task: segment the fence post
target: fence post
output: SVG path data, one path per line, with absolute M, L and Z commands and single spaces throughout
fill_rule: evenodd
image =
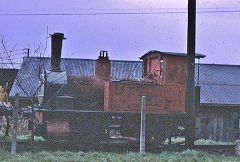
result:
M 34 110 L 34 106 L 32 103 L 32 107 L 31 120 L 32 125 L 31 136 L 31 152 L 34 152 L 34 141 L 35 143 L 34 139 L 35 131 L 34 118 L 35 117 Z
M 146 96 L 142 96 L 142 100 L 141 113 L 141 122 L 140 137 L 140 153 L 146 152 L 145 151 L 145 133 L 146 117 L 146 98 L 147 98 Z
M 238 156 L 240 156 L 240 140 L 236 140 L 235 143 L 236 141 L 235 150 L 235 154 Z
M 13 120 L 12 118 L 13 122 L 12 120 L 13 124 L 12 139 L 12 141 L 11 153 L 12 155 L 16 154 L 16 145 L 17 129 L 18 114 L 19 100 L 19 95 L 20 94 L 16 93 L 15 98 L 15 103 L 13 107 Z

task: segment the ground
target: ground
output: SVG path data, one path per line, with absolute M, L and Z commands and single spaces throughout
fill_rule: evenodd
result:
M 128 162 L 132 161 L 137 162 L 153 162 L 157 161 L 170 162 L 178 162 L 182 161 L 191 162 L 216 162 L 220 161 L 224 162 L 229 161 L 240 161 L 240 157 L 235 157 L 231 156 L 227 157 L 212 155 L 205 152 L 188 150 L 181 152 L 164 152 L 156 154 L 146 153 L 142 154 L 136 153 L 108 153 L 90 152 L 86 153 L 82 152 L 70 152 L 68 151 L 64 152 L 60 151 L 50 152 L 45 152 L 43 151 L 35 153 L 26 152 L 22 153 L 12 156 L 10 153 L 3 151 L 0 152 L 0 161 L 15 161 L 13 162 L 22 161 L 59 161 L 81 161 L 92 162 L 96 161 L 97 162 L 101 161 L 106 162 L 122 162 L 120 161 Z
M 205 152 L 192 150 L 187 150 L 180 152 L 167 151 L 160 153 L 147 153 L 141 154 L 137 152 L 127 152 L 115 153 L 113 148 L 110 153 L 106 151 L 102 152 L 83 152 L 78 150 L 68 149 L 72 151 L 65 151 L 58 146 L 60 145 L 52 145 L 51 149 L 46 148 L 47 142 L 42 139 L 43 138 L 37 137 L 36 139 L 35 152 L 33 153 L 30 152 L 29 146 L 27 147 L 19 144 L 17 148 L 17 155 L 10 155 L 10 146 L 11 137 L 3 138 L 3 134 L 0 134 L 0 142 L 6 141 L 6 144 L 0 143 L 0 161 L 20 161 L 18 162 L 27 161 L 60 161 L 83 161 L 90 162 L 94 161 L 99 162 L 99 161 L 108 162 L 119 162 L 124 161 L 126 162 L 131 161 L 155 162 L 153 161 L 176 162 L 184 161 L 189 162 L 202 162 L 209 161 L 207 162 L 224 161 L 240 161 L 240 157 L 234 156 L 225 156 L 220 154 L 216 155 Z M 28 140 L 30 136 L 22 135 L 18 135 L 18 141 L 24 141 Z M 212 141 L 200 140 L 197 144 L 208 144 L 212 143 Z M 178 142 L 184 139 L 179 138 L 172 142 Z M 46 147 L 41 147 L 40 145 L 44 145 Z M 70 145 L 65 147 L 71 147 Z M 224 142 L 220 144 L 225 144 Z M 60 144 L 61 146 L 64 144 Z

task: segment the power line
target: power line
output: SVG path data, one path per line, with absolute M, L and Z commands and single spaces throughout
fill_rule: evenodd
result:
M 163 8 L 89 8 L 69 9 L 70 8 L 62 9 L 58 9 L 54 8 L 50 9 L 43 9 L 45 8 L 39 9 L 35 8 L 31 9 L 32 8 L 18 9 L 0 9 L 0 11 L 54 11 L 52 10 L 59 11 L 110 11 L 117 10 L 128 11 L 133 10 L 137 11 L 152 10 L 182 10 L 186 10 L 188 9 L 183 7 L 181 8 L 167 8 L 161 7 Z M 200 7 L 196 9 L 198 10 L 207 9 L 213 9 L 217 10 L 221 9 L 237 9 L 237 7 L 205 7 Z
M 14 55 L 25 54 L 27 53 L 23 50 L 27 50 L 25 49 L 21 49 L 17 50 L 10 50 L 6 52 L 2 51 L 4 52 L 0 52 L 0 54 L 7 54 Z M 22 52 L 17 52 L 19 51 L 24 51 Z
M 185 14 L 189 12 L 183 11 L 165 11 L 163 12 L 105 12 L 87 13 L 1 13 L 0 16 L 88 16 L 105 15 L 152 15 L 169 14 Z M 201 14 L 210 13 L 240 13 L 240 10 L 220 10 L 218 11 L 198 11 L 197 13 Z
M 138 12 L 109 12 L 107 13 L 16 13 L 18 14 L 10 13 L 6 13 L 0 14 L 0 16 L 86 16 L 103 15 L 150 15 L 159 14 L 176 13 L 187 13 L 185 12 L 146 12 L 142 13 Z
M 8 50 L 9 53 L 12 53 L 13 52 L 26 50 L 26 48 L 22 49 L 18 49 L 14 50 Z M 6 53 L 8 52 L 3 52 Z
M 28 52 L 23 52 L 21 53 L 10 53 L 11 56 L 13 56 L 26 55 L 27 53 Z M 2 54 L 4 53 L 0 53 L 1 54 Z
M 2 65 L 6 64 L 7 65 L 12 63 L 5 62 L 1 62 L 3 63 L 0 63 L 0 65 Z M 17 64 L 21 65 L 23 63 L 17 62 L 16 62 L 12 64 Z
M 12 50 L 9 50 L 9 52 L 14 52 L 24 50 L 26 50 L 26 48 L 22 49 L 18 49 L 14 50 L 16 49 Z

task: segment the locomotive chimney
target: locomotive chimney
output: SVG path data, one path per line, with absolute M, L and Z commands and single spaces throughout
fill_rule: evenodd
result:
M 110 61 L 108 56 L 108 52 L 106 51 L 100 51 L 100 54 L 97 60 L 96 59 L 95 72 L 95 76 L 101 77 L 104 78 L 110 78 L 111 72 L 111 66 Z
M 51 71 L 60 71 L 61 54 L 62 47 L 62 43 L 63 39 L 65 39 L 67 38 L 64 38 L 64 34 L 62 33 L 55 33 L 51 35 Z

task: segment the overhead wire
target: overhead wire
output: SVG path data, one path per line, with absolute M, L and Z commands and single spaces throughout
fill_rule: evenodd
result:
M 8 50 L 9 53 L 19 51 L 26 50 L 26 48 L 22 49 L 18 49 L 14 50 Z M 6 53 L 8 52 L 3 52 Z
M 73 9 L 67 8 L 34 8 L 24 8 L 16 9 L 18 8 L 6 9 L 0 9 L 0 11 L 42 11 L 48 11 L 52 10 L 65 11 L 67 10 L 72 11 L 95 11 L 93 10 L 99 11 L 104 10 L 102 11 L 119 10 L 127 11 L 132 10 L 183 10 L 183 9 L 187 10 L 189 8 L 185 7 L 174 7 L 170 8 L 165 7 L 161 7 L 159 8 L 71 8 Z M 225 9 L 238 9 L 238 7 L 198 7 L 196 8 L 197 10 L 212 9 L 216 10 Z
M 11 53 L 11 56 L 15 56 L 24 55 L 28 54 L 25 52 L 21 52 L 23 53 Z
M 22 49 L 11 50 L 0 52 L 0 54 L 6 54 L 11 53 L 9 54 L 14 54 L 14 52 L 23 51 L 23 53 L 25 53 L 24 50 L 27 50 L 25 49 L 26 48 Z
M 101 12 L 83 13 L 0 13 L 0 16 L 87 16 L 104 15 L 152 15 L 169 14 L 184 14 L 189 13 L 186 11 L 161 11 L 157 12 Z M 198 11 L 196 12 L 200 14 L 213 13 L 240 13 L 240 10 L 208 10 L 206 11 Z
M 5 48 L 2 49 L 4 50 L 0 53 L 0 57 L 1 63 L 0 62 L 1 68 L 14 68 L 19 67 L 21 63 L 20 63 L 21 61 L 19 60 L 23 59 L 24 55 L 26 55 L 26 52 L 24 52 L 25 48 L 23 49 L 16 49 L 8 50 Z M 20 52 L 21 51 L 23 52 Z

